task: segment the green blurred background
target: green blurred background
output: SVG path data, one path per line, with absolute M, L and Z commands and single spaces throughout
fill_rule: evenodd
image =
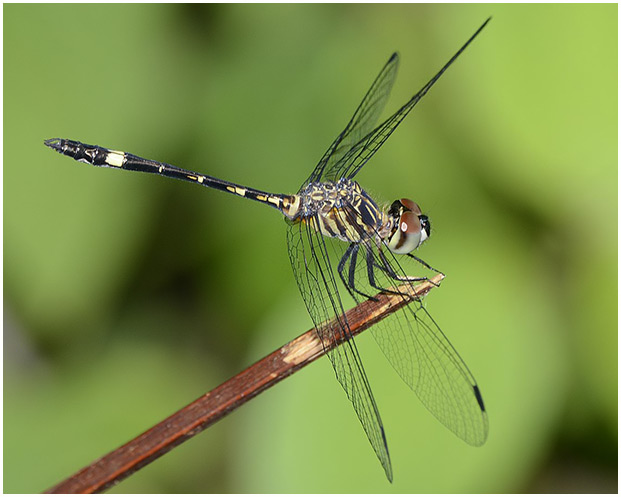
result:
M 431 218 L 435 233 L 418 255 L 448 274 L 444 284 L 427 299 L 427 305 L 477 377 L 490 413 L 490 438 L 483 448 L 470 448 L 438 423 L 396 376 L 369 335 L 358 340 L 387 431 L 395 473 L 394 485 L 387 481 L 326 358 L 316 362 L 114 488 L 118 492 L 613 492 L 617 481 L 617 5 L 465 5 L 4 5 L 4 492 L 40 492 L 133 437 L 312 326 L 294 282 L 286 251 L 283 218 L 263 206 L 159 177 L 84 167 L 43 147 L 43 139 L 59 136 L 127 151 L 261 189 L 294 193 L 349 118 L 375 76 L 394 49 L 401 53 L 401 67 L 386 116 L 416 92 L 491 14 L 494 19 L 357 178 L 377 198 L 385 202 L 404 195 L 416 199 Z

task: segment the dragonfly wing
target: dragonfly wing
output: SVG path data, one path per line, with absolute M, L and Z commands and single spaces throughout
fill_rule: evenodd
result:
M 455 61 L 481 31 L 489 21 L 489 18 L 451 58 L 429 82 L 404 105 L 385 121 L 350 147 L 346 154 L 340 157 L 339 161 L 330 166 L 330 177 L 337 178 L 353 178 L 383 144 L 408 114 Z
M 373 130 L 384 108 L 395 80 L 399 61 L 398 53 L 393 53 L 390 58 L 376 78 L 344 130 L 338 136 L 325 153 L 314 170 L 301 189 L 311 182 L 334 180 L 333 173 L 334 167 L 350 150 L 356 144 Z
M 323 343 L 330 343 L 332 337 L 340 334 L 351 335 L 338 289 L 337 282 L 330 258 L 330 253 L 342 251 L 346 244 L 337 240 L 325 238 L 312 227 L 307 220 L 290 224 L 287 231 L 288 250 L 297 283 L 308 311 Z M 385 471 L 387 478 L 392 482 L 392 468 L 382 421 L 377 407 L 353 337 L 327 353 L 339 381 L 351 402 L 370 442 Z
M 485 442 L 488 434 L 488 418 L 479 388 L 474 377 L 458 353 L 420 300 L 414 300 L 372 327 L 371 332 L 384 354 L 397 372 L 416 394 L 428 410 L 443 424 L 470 445 L 479 446 Z M 404 284 L 413 295 L 416 282 L 407 282 L 397 279 L 407 277 L 402 262 L 410 264 L 410 259 L 399 259 L 385 247 L 380 250 L 374 240 L 361 246 L 356 258 L 350 258 L 348 266 L 344 270 L 350 291 L 357 301 L 366 300 L 359 294 L 373 295 L 382 289 L 389 289 Z M 417 266 L 419 271 L 422 266 L 411 261 L 412 270 Z

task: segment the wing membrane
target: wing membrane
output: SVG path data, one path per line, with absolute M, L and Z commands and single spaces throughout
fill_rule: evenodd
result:
M 386 357 L 400 376 L 416 394 L 428 410 L 443 424 L 470 445 L 479 446 L 485 442 L 488 432 L 488 418 L 476 380 L 460 356 L 425 307 L 423 302 L 415 300 L 372 327 L 371 332 Z M 403 281 L 407 276 L 400 262 L 394 254 L 370 240 L 359 248 L 358 257 L 350 259 L 348 265 L 343 271 L 350 293 L 359 302 L 367 298 L 359 294 L 373 295 L 381 289 L 390 289 L 406 283 L 414 293 L 414 284 Z M 370 265 L 373 269 L 373 286 L 369 274 Z M 343 217 L 348 216 L 345 210 Z
M 315 169 L 302 186 L 302 190 L 308 183 L 326 180 L 326 175 L 333 169 L 334 165 L 342 159 L 359 141 L 373 130 L 384 108 L 395 80 L 399 61 L 398 53 L 394 52 L 376 78 L 344 130 L 340 133 L 321 159 Z
M 360 236 L 356 242 L 349 245 L 333 238 L 325 238 L 311 226 L 311 217 L 290 223 L 287 233 L 289 255 L 299 289 L 321 340 L 326 344 L 338 333 L 351 338 L 327 353 L 338 379 L 351 402 L 370 442 L 388 477 L 392 482 L 392 469 L 383 426 L 367 377 L 347 322 L 339 288 L 339 280 L 357 303 L 381 291 L 405 284 L 409 295 L 399 294 L 409 303 L 373 327 L 372 332 L 380 347 L 397 372 L 434 416 L 457 435 L 471 445 L 482 445 L 488 436 L 488 419 L 479 389 L 472 374 L 420 300 L 411 298 L 415 293 L 413 281 L 408 279 L 399 260 L 383 244 L 376 232 L 374 237 Z M 396 76 L 399 55 L 393 54 L 374 82 L 348 124 L 331 145 L 300 190 L 304 190 L 309 183 L 336 181 L 342 178 L 352 179 L 384 143 L 402 121 L 487 24 L 489 18 L 427 84 L 404 105 L 380 125 L 374 127 L 385 105 Z M 350 223 L 365 218 L 351 205 L 339 206 L 332 210 L 342 217 L 341 225 L 362 230 L 361 224 Z M 330 256 L 338 262 L 336 274 Z
M 289 254 L 297 283 L 308 311 L 322 341 L 328 340 L 336 334 L 344 333 L 351 336 L 330 259 L 329 251 L 333 249 L 339 250 L 344 243 L 325 238 L 310 227 L 308 222 L 298 222 L 288 227 L 287 236 Z M 374 398 L 353 337 L 340 346 L 335 348 L 327 353 L 339 381 L 353 405 L 356 413 L 375 452 L 382 465 L 389 480 L 392 481 L 392 468 L 383 426 Z M 332 320 L 336 315 L 338 322 Z M 331 328 L 336 325 L 338 329 Z
M 350 148 L 343 154 L 336 156 L 336 160 L 326 160 L 325 157 L 333 152 L 335 144 L 341 148 L 339 140 L 340 136 L 328 150 L 315 170 L 320 170 L 320 181 L 335 181 L 341 178 L 353 178 L 383 144 L 408 114 L 455 61 L 487 24 L 489 18 L 450 59 L 430 81 L 404 105 L 385 121 L 373 130 L 364 135 L 359 141 L 350 143 Z M 316 180 L 312 175 L 310 179 Z M 322 167 L 322 163 L 327 164 Z

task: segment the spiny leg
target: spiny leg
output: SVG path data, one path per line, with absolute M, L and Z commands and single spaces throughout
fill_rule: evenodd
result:
M 352 258 L 349 269 L 349 281 L 352 288 L 357 293 L 370 299 L 370 300 L 377 301 L 377 299 L 362 292 L 361 292 L 355 288 L 355 271 L 356 267 L 357 257 L 360 247 L 360 245 L 356 245 L 355 252 L 352 256 Z
M 372 250 L 370 247 L 367 247 L 366 256 L 367 275 L 369 282 L 370 286 L 382 292 L 389 293 L 398 293 L 382 287 L 376 284 L 375 277 L 374 268 L 383 269 L 375 262 Z
M 429 278 L 425 277 L 399 276 L 394 270 L 390 264 L 382 250 L 382 246 L 378 246 L 378 253 L 382 262 L 382 266 L 378 265 L 374 263 L 378 268 L 384 272 L 387 276 L 396 281 L 405 282 L 412 282 L 429 281 Z
M 401 292 L 400 292 L 382 287 L 376 284 L 374 268 L 378 269 L 388 276 L 393 279 L 399 279 L 395 278 L 390 274 L 397 275 L 392 269 L 389 265 L 387 260 L 385 263 L 388 267 L 390 267 L 390 271 L 387 271 L 385 267 L 379 265 L 375 260 L 371 247 L 368 247 L 366 260 L 367 266 L 367 274 L 370 286 L 382 292 L 390 294 L 399 295 L 405 295 Z
M 353 257 L 355 262 L 357 250 L 355 243 L 351 243 L 343 255 L 337 267 L 337 271 L 342 282 L 344 286 L 355 301 L 356 299 L 352 291 L 355 288 L 344 278 L 343 272 L 349 258 Z M 351 279 L 351 275 L 349 275 L 350 281 Z
M 366 294 L 356 289 L 355 280 L 355 272 L 357 261 L 357 257 L 360 247 L 358 243 L 351 243 L 348 247 L 340 261 L 337 267 L 337 271 L 345 287 L 354 300 L 358 300 L 354 294 L 354 292 L 370 300 L 374 301 L 378 300 L 374 297 Z M 346 281 L 343 271 L 349 259 L 348 277 Z
M 405 255 L 415 260 L 427 268 L 439 274 L 445 274 L 440 271 L 434 268 L 427 263 L 425 261 L 410 253 L 409 253 Z

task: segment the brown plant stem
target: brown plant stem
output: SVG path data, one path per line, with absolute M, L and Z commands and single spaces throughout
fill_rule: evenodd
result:
M 248 368 L 178 411 L 124 445 L 100 458 L 50 489 L 45 493 L 91 493 L 100 492 L 114 485 L 208 427 L 263 391 L 320 357 L 343 342 L 343 336 L 337 336 L 331 344 L 323 344 L 313 328 L 257 362 Z M 401 295 L 380 293 L 372 300 L 366 300 L 345 313 L 353 336 L 360 333 L 417 298 L 421 298 L 442 281 L 445 275 L 440 274 L 417 285 L 411 299 L 403 299 Z M 412 286 L 404 285 L 397 289 L 403 292 L 411 291 Z

